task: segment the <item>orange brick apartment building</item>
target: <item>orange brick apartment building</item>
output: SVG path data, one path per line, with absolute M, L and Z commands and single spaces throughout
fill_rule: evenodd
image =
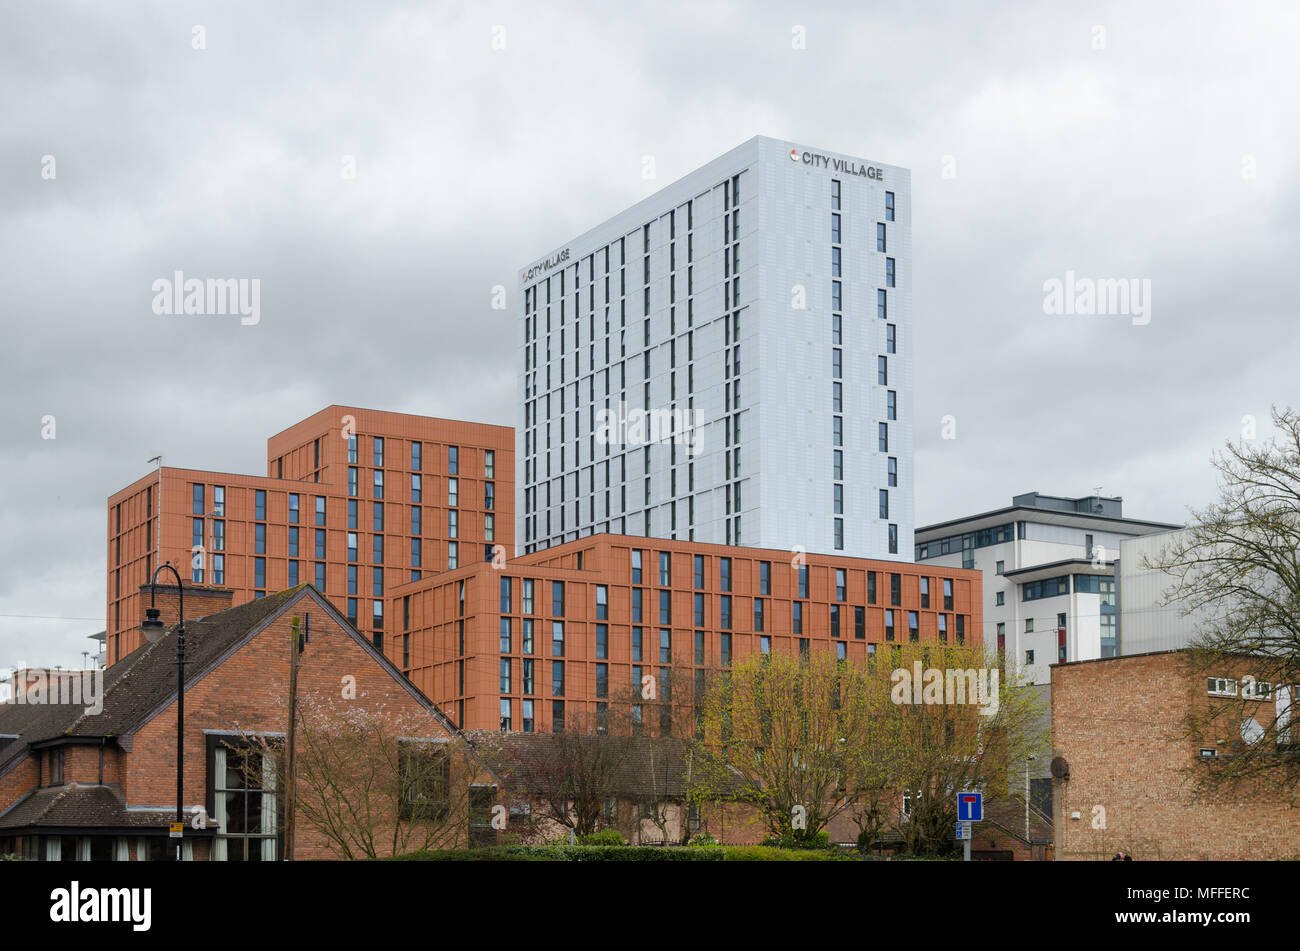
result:
M 625 695 L 647 675 L 661 683 L 668 669 L 714 670 L 754 652 L 830 650 L 861 663 L 903 641 L 977 645 L 982 640 L 981 576 L 978 571 L 814 554 L 792 560 L 791 552 L 600 533 L 499 564 L 477 563 L 394 588 L 389 597 L 392 634 L 384 644 L 390 659 L 462 729 L 549 732 L 600 713 L 610 699 Z
M 512 554 L 514 535 L 514 437 L 512 428 L 332 405 L 269 439 L 266 477 L 163 467 L 113 494 L 107 502 L 107 663 L 113 664 L 139 646 L 140 590 L 158 565 L 170 560 L 187 583 L 230 588 L 234 605 L 309 581 L 378 644 L 383 644 L 386 593 L 394 586 L 489 557 L 497 544 Z
M 224 610 L 231 593 L 186 587 L 187 678 L 185 692 L 184 805 L 201 805 L 214 822 L 199 830 L 187 822 L 183 841 L 184 859 L 277 860 L 283 846 L 282 799 L 273 788 L 256 788 L 232 760 L 248 748 L 243 733 L 282 735 L 286 728 L 291 622 L 296 615 L 311 632 L 299 664 L 299 695 L 338 698 L 343 677 L 355 678 L 357 703 L 371 710 L 417 717 L 429 730 L 414 740 L 441 743 L 455 732 L 448 721 L 323 597 L 307 584 Z M 153 644 L 146 644 L 103 672 L 102 711 L 90 714 L 80 705 L 0 703 L 0 852 L 46 861 L 90 860 L 105 861 L 174 860 L 176 841 L 168 839 L 168 825 L 175 816 L 176 722 L 175 631 L 170 631 Z M 331 858 L 331 843 L 306 823 L 297 824 L 295 858 Z M 176 621 L 174 587 L 158 597 L 165 624 Z
M 1052 739 L 1056 769 L 1069 775 L 1054 779 L 1056 858 L 1074 860 L 1107 860 L 1120 851 L 1138 860 L 1274 860 L 1300 857 L 1300 811 L 1279 789 L 1257 784 L 1232 794 L 1199 799 L 1193 795 L 1194 770 L 1209 767 L 1241 746 L 1243 728 L 1252 720 L 1267 727 L 1288 708 L 1296 688 L 1241 691 L 1246 675 L 1258 674 L 1247 657 L 1228 657 L 1212 670 L 1193 663 L 1187 651 L 1170 651 L 1056 665 L 1052 667 Z M 1215 711 L 1213 733 L 1197 737 L 1184 736 L 1185 717 L 1191 712 L 1200 723 L 1206 711 Z

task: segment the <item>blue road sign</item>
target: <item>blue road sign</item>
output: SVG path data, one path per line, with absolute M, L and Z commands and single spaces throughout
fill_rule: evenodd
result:
M 982 792 L 959 792 L 957 799 L 958 820 L 968 822 L 982 821 Z
M 969 822 L 959 821 L 956 824 L 956 833 L 955 838 L 959 841 L 971 839 L 971 827 Z

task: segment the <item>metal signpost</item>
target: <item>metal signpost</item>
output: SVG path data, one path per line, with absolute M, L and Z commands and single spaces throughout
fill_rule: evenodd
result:
M 957 823 L 956 838 L 963 842 L 963 861 L 971 861 L 970 843 L 972 836 L 972 823 L 982 821 L 982 793 L 977 791 L 963 791 L 957 795 Z

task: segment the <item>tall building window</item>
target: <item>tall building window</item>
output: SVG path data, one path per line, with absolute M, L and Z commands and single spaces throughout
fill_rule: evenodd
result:
M 315 524 L 318 526 L 324 526 L 326 523 L 326 497 L 317 496 L 315 499 Z
M 886 191 L 885 196 L 885 215 L 887 221 L 895 221 L 895 193 L 891 191 Z
M 491 479 L 495 478 L 495 452 L 492 450 L 486 450 L 484 454 L 484 478 Z
M 451 445 L 448 449 L 448 475 L 458 475 L 458 470 L 459 448 Z
M 289 493 L 289 499 L 288 520 L 290 524 L 299 524 L 300 495 L 296 493 Z
M 199 515 L 206 515 L 205 496 L 205 486 L 202 484 L 192 484 L 192 514 Z
M 219 517 L 225 515 L 225 486 L 213 486 L 213 509 L 212 514 Z
M 895 259 L 891 257 L 886 259 L 886 286 L 892 288 L 896 286 L 895 265 Z
M 886 250 L 886 228 L 885 223 L 877 222 L 876 232 L 877 242 L 877 251 L 883 254 Z
M 414 441 L 411 445 L 411 468 L 413 472 L 419 472 L 422 468 L 422 442 Z
M 887 292 L 883 289 L 877 289 L 877 316 L 881 319 L 887 319 Z

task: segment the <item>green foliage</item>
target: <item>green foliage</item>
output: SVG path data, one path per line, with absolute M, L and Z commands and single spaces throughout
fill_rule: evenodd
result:
M 707 832 L 700 832 L 691 837 L 687 843 L 688 847 L 716 847 L 721 844 L 716 838 Z
M 579 836 L 577 840 L 579 845 L 586 846 L 624 846 L 628 844 L 626 838 L 617 830 L 608 828 L 587 835 Z
M 537 861 L 592 862 L 792 861 L 856 861 L 855 856 L 828 849 L 786 849 L 763 846 L 722 846 L 701 848 L 614 846 L 500 846 L 487 848 L 464 850 L 419 851 L 394 857 L 385 861 Z
M 394 857 L 398 861 L 554 861 L 577 862 L 662 862 L 685 861 L 722 861 L 725 857 L 722 850 L 661 847 L 622 846 L 512 846 L 465 850 L 422 851 Z
M 727 861 L 857 861 L 855 856 L 824 848 L 779 848 L 763 846 L 728 846 L 723 848 Z
M 825 829 L 818 831 L 811 836 L 800 835 L 796 834 L 770 837 L 762 843 L 766 847 L 786 849 L 826 849 L 830 847 L 829 834 Z
M 9 853 L 0 854 L 0 862 L 11 861 L 23 861 L 24 859 L 20 855 Z

